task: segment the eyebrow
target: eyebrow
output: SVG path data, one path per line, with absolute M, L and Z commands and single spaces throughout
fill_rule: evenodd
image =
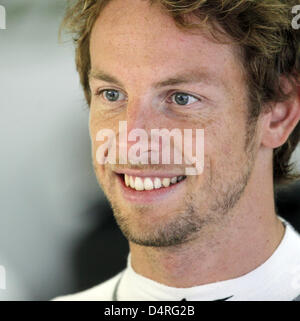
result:
M 204 71 L 187 71 L 182 73 L 178 73 L 164 80 L 155 83 L 151 86 L 155 89 L 158 89 L 164 87 L 182 84 L 195 83 L 203 82 L 209 84 L 217 84 L 221 82 Z M 92 78 L 110 83 L 113 83 L 121 87 L 125 87 L 117 78 L 104 72 L 100 70 L 95 71 L 91 71 L 88 78 Z

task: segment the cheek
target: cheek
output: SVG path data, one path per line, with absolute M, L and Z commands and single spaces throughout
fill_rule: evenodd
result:
M 93 160 L 94 162 L 95 154 L 95 150 L 97 147 L 96 137 L 97 133 L 99 130 L 99 128 L 97 124 L 94 120 L 91 119 L 89 123 L 89 131 L 91 142 L 92 150 L 92 154 Z
M 90 113 L 89 126 L 89 131 L 91 142 L 92 152 L 92 156 L 93 164 L 95 172 L 98 177 L 98 179 L 102 176 L 101 173 L 104 169 L 104 165 L 98 163 L 96 157 L 96 152 L 100 145 L 104 143 L 96 140 L 97 134 L 99 131 L 105 128 L 102 122 L 99 117 L 98 118 L 95 114 L 91 109 Z
M 235 168 L 239 168 L 244 161 L 246 155 L 244 145 L 245 147 L 245 129 L 243 126 L 244 122 L 240 120 L 238 125 L 233 125 L 237 122 L 218 122 L 217 126 L 214 126 L 206 129 L 205 136 L 205 154 L 206 158 L 210 162 L 211 166 L 210 170 L 212 171 L 211 176 L 216 172 L 230 173 Z
M 98 112 L 93 110 L 93 108 L 91 108 L 89 122 L 89 132 L 91 140 L 93 147 L 95 147 L 100 144 L 96 140 L 97 135 L 100 131 L 108 129 L 110 130 L 114 130 L 115 133 L 115 127 L 113 122 L 105 119 Z
M 89 118 L 89 132 L 92 143 L 94 143 L 97 131 L 100 129 L 99 126 L 99 122 L 95 112 L 93 109 L 93 107 L 91 106 Z

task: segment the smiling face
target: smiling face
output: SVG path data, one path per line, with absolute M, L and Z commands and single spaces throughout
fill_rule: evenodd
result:
M 235 206 L 243 193 L 254 164 L 256 148 L 247 146 L 247 112 L 248 104 L 246 86 L 241 64 L 232 45 L 216 43 L 199 31 L 196 35 L 178 30 L 171 18 L 160 11 L 158 7 L 149 5 L 147 1 L 114 0 L 108 4 L 96 22 L 92 32 L 90 44 L 91 66 L 90 84 L 92 95 L 90 110 L 90 130 L 94 166 L 97 178 L 112 205 L 117 222 L 128 240 L 141 245 L 164 246 L 179 244 L 195 238 L 204 226 L 214 222 L 222 222 L 225 213 Z M 119 121 L 127 121 L 127 132 L 140 127 L 150 134 L 151 129 L 193 129 L 204 129 L 205 166 L 202 175 L 190 176 L 170 186 L 150 190 L 155 184 L 168 186 L 169 179 L 185 175 L 185 165 L 171 164 L 151 164 L 145 165 L 133 164 L 101 165 L 96 162 L 96 150 L 102 144 L 96 141 L 97 132 L 102 129 L 112 129 L 119 138 Z M 131 181 L 139 191 L 125 185 L 124 179 Z

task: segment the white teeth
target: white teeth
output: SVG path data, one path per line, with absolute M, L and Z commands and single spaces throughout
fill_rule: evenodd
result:
M 161 178 L 155 177 L 154 180 L 149 177 L 144 178 L 142 177 L 135 177 L 124 174 L 124 178 L 125 184 L 126 186 L 136 190 L 138 191 L 149 190 L 157 189 L 170 186 L 170 184 L 175 184 L 179 182 L 185 178 L 185 176 L 177 176 L 170 178 Z
M 171 179 L 171 183 L 174 184 L 177 182 L 177 177 L 176 176 L 172 178 Z
M 125 180 L 125 183 L 128 188 L 129 185 L 129 177 L 126 173 L 124 176 Z
M 144 185 L 143 181 L 140 177 L 136 177 L 135 180 L 135 189 L 139 191 L 144 190 Z
M 170 184 L 170 178 L 163 178 L 162 183 L 164 187 L 168 187 Z
M 145 190 L 151 190 L 155 187 L 153 187 L 153 183 L 151 179 L 150 178 L 146 178 L 144 181 L 144 186 Z
M 129 179 L 130 187 L 134 189 L 135 187 L 134 180 L 132 176 L 130 176 Z
M 161 188 L 162 184 L 160 179 L 156 177 L 154 180 L 154 185 L 155 189 Z

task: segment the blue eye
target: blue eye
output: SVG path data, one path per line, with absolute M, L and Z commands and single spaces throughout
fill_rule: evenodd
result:
M 97 93 L 98 97 L 99 96 L 103 94 L 103 95 L 105 99 L 111 102 L 114 102 L 120 100 L 119 98 L 124 99 L 124 95 L 118 91 L 119 90 L 109 89 L 105 89 L 107 90 L 102 90 Z M 123 95 L 123 97 L 121 96 Z
M 172 102 L 175 102 L 176 104 L 184 106 L 184 105 L 188 105 L 194 102 L 198 101 L 200 100 L 191 95 L 185 93 L 177 92 L 178 93 L 174 93 L 171 97 L 174 97 L 174 101 L 172 98 Z
M 189 94 L 181 92 L 177 92 L 171 95 L 171 101 L 176 104 L 183 106 L 189 105 L 195 102 L 199 101 L 199 99 Z M 100 91 L 95 95 L 99 96 L 103 96 L 105 100 L 109 101 L 110 102 L 115 102 L 123 99 L 126 97 L 120 91 L 112 89 L 105 89 Z

